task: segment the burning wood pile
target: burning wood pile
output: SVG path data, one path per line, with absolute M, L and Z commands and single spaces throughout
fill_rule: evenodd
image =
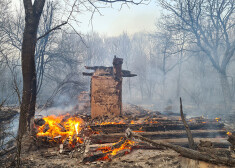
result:
M 37 145 L 47 147 L 55 147 L 59 154 L 71 155 L 73 157 L 83 157 L 82 162 L 84 163 L 105 160 L 109 161 L 113 159 L 129 153 L 134 149 L 138 148 L 147 149 L 162 149 L 169 148 L 174 150 L 183 156 L 194 159 L 202 160 L 218 164 L 232 165 L 235 162 L 231 152 L 234 151 L 234 145 L 235 139 L 233 133 L 228 133 L 228 135 L 220 118 L 210 119 L 206 119 L 202 117 L 198 117 L 190 118 L 185 120 L 183 116 L 169 116 L 156 112 L 145 111 L 137 115 L 130 115 L 126 114 L 118 117 L 103 117 L 92 119 L 90 116 L 77 114 L 76 115 L 52 116 L 36 119 L 35 118 L 36 137 Z M 194 138 L 195 144 L 194 149 L 184 148 L 186 147 L 190 147 L 188 140 L 190 136 Z M 190 128 L 190 132 L 185 133 L 185 122 L 188 123 L 188 128 Z M 226 150 L 230 146 L 231 150 Z M 228 142 L 227 137 L 229 137 Z

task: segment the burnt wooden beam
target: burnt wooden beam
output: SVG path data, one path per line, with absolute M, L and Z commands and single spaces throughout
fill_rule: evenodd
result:
M 96 125 L 90 125 L 91 129 L 94 131 L 98 131 L 105 133 L 116 133 L 125 132 L 125 131 L 129 126 L 132 130 L 137 131 L 142 131 L 149 132 L 162 131 L 179 130 L 183 130 L 185 129 L 183 124 L 182 123 L 178 124 L 172 124 L 169 122 L 170 123 L 143 124 L 118 124 Z M 224 128 L 224 124 L 223 123 L 207 122 L 205 123 L 189 123 L 189 126 L 191 130 L 220 130 Z
M 138 75 L 134 74 L 128 73 L 129 74 L 125 73 L 122 73 L 122 77 L 134 77 Z M 85 72 L 81 73 L 84 75 L 82 76 L 93 76 L 94 73 L 90 73 Z M 122 71 L 123 71 L 123 70 L 122 69 Z M 110 73 L 110 75 L 111 75 L 111 74 Z
M 217 148 L 224 148 L 228 149 L 228 148 L 230 145 L 230 143 L 226 141 L 226 138 L 194 138 L 196 144 L 199 144 L 201 140 L 206 141 L 210 141 L 212 142 L 214 147 Z M 172 138 L 168 139 L 164 139 L 152 140 L 155 142 L 162 142 L 162 141 L 173 144 L 188 148 L 189 147 L 188 143 L 188 139 L 186 138 Z M 91 151 L 95 151 L 96 148 L 101 146 L 109 146 L 116 142 L 117 142 L 118 139 L 114 139 L 114 140 L 108 142 L 109 141 L 102 143 L 96 143 L 95 140 L 93 144 L 93 141 L 91 145 L 90 144 L 90 149 Z M 133 146 L 133 149 L 156 149 L 156 148 L 157 147 L 153 147 L 149 146 L 142 142 L 143 143 L 138 143 Z M 161 149 L 162 148 L 157 148 L 157 149 Z M 111 138 L 109 139 L 111 140 Z
M 114 68 L 113 67 L 97 66 L 85 66 L 86 69 L 97 71 L 95 70 L 102 70 L 110 72 L 109 76 L 110 75 L 113 75 L 113 72 Z M 138 75 L 135 74 L 130 74 L 132 73 L 128 70 L 121 70 L 121 76 L 124 77 L 133 77 Z M 92 76 L 94 73 L 83 72 L 82 74 L 85 76 Z
M 92 73 L 82 72 L 83 76 L 92 76 L 94 74 Z
M 186 136 L 185 131 L 170 131 L 164 132 L 160 131 L 162 132 L 137 132 L 141 135 L 147 138 L 149 138 L 153 140 L 166 139 L 173 139 L 180 138 L 178 139 L 187 138 L 187 134 Z M 91 141 L 93 144 L 106 143 L 112 143 L 118 141 L 121 137 L 125 136 L 124 133 L 114 133 L 110 134 L 100 134 L 92 135 L 91 137 Z M 228 136 L 226 136 L 226 131 L 222 130 L 194 130 L 196 131 L 192 131 L 192 136 L 193 134 L 194 138 L 216 138 L 220 137 L 224 138 Z
M 122 77 L 131 77 L 138 76 L 135 74 L 131 74 L 131 72 L 127 70 L 122 70 Z
M 113 67 L 97 66 L 85 66 L 86 69 L 95 70 L 100 69 L 104 70 L 109 69 L 113 69 Z

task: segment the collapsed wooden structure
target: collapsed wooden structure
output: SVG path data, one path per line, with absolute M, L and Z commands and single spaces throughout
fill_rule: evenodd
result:
M 78 114 L 72 116 L 70 115 L 53 119 L 54 124 L 50 125 L 51 122 L 46 121 L 50 118 L 35 119 L 35 125 L 38 126 L 37 140 L 40 145 L 46 144 L 53 147 L 60 145 L 60 154 L 74 154 L 75 150 L 79 156 L 82 155 L 83 163 L 91 162 L 101 160 L 108 160 L 119 157 L 131 152 L 132 149 L 166 149 L 164 148 L 172 149 L 184 156 L 188 158 L 214 163 L 216 164 L 233 165 L 235 161 L 233 154 L 235 141 L 234 135 L 232 133 L 228 135 L 223 123 L 220 118 L 210 119 L 206 119 L 202 117 L 197 117 L 186 119 L 184 117 L 181 104 L 181 115 L 169 116 L 154 111 L 137 115 L 127 115 L 110 117 L 96 118 L 95 119 L 88 115 Z M 56 131 L 60 130 L 55 134 L 49 131 Z M 67 127 L 69 120 L 72 125 Z M 59 123 L 55 122 L 60 118 Z M 81 122 L 78 124 L 74 121 Z M 231 150 L 227 150 L 229 146 Z M 77 131 L 79 128 L 80 132 Z
M 173 120 L 170 116 L 167 120 L 166 115 L 163 119 L 163 115 L 159 115 L 159 118 L 150 118 L 153 119 L 144 123 L 137 123 L 133 124 L 129 123 L 117 124 L 107 124 L 103 125 L 95 124 L 90 124 L 90 128 L 95 131 L 100 132 L 100 134 L 92 135 L 91 138 L 91 142 L 95 144 L 100 143 L 100 144 L 105 143 L 112 143 L 117 142 L 120 138 L 124 136 L 124 133 L 127 128 L 130 128 L 132 131 L 137 132 L 141 135 L 152 140 L 158 141 L 161 140 L 167 141 L 181 146 L 188 146 L 187 133 L 186 135 L 184 125 L 181 120 Z M 187 121 L 191 130 L 193 137 L 196 139 L 197 143 L 201 140 L 207 141 L 208 140 L 212 141 L 216 147 L 228 148 L 229 144 L 227 141 L 227 133 L 224 127 L 224 124 L 214 119 L 188 119 Z

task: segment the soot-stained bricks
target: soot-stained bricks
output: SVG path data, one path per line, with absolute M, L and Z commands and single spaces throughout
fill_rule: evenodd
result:
M 122 70 L 123 59 L 121 58 L 114 57 L 113 62 L 113 67 L 96 66 L 90 67 L 87 66 L 84 68 L 94 70 L 94 72 L 92 73 L 85 73 L 84 71 L 83 75 L 87 76 L 91 76 L 91 86 L 90 90 L 91 96 L 91 117 L 94 118 L 100 116 L 120 116 L 122 113 L 122 78 L 125 77 L 131 77 L 136 76 L 135 74 L 131 74 L 131 72 L 126 70 Z

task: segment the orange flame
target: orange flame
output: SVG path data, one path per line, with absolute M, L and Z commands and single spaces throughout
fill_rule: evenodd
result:
M 125 124 L 125 122 L 121 121 L 119 122 L 107 122 L 97 123 L 95 124 L 102 125 L 109 125 L 114 124 L 112 125 L 119 124 Z
M 227 132 L 227 135 L 230 136 L 233 134 L 231 132 Z
M 138 130 L 136 131 L 132 131 L 135 132 L 143 132 L 145 131 Z
M 110 160 L 110 156 L 114 156 L 117 155 L 118 152 L 124 150 L 124 149 L 128 149 L 131 150 L 133 145 L 137 142 L 132 141 L 127 139 L 122 145 L 121 143 L 121 146 L 117 148 L 112 149 L 112 147 L 110 146 L 106 146 L 100 147 L 95 150 L 100 151 L 102 151 L 102 153 L 106 153 L 108 154 L 103 157 L 98 160 Z M 122 142 L 122 137 L 119 141 L 119 142 L 112 144 L 114 145 L 120 142 L 121 140 Z M 125 154 L 130 153 L 126 151 Z
M 79 143 L 83 143 L 83 142 L 81 138 L 77 136 L 81 130 L 82 129 L 81 126 L 83 124 L 83 120 L 81 118 L 75 117 L 70 117 L 67 115 L 59 116 L 57 117 L 53 115 L 50 116 L 42 118 L 45 120 L 45 124 L 37 128 L 38 130 L 37 137 L 41 137 L 39 136 L 45 137 L 49 137 L 53 139 L 55 142 L 55 137 L 61 136 L 60 143 L 62 143 L 66 140 L 70 141 L 69 142 L 69 144 L 73 144 L 74 142 L 75 141 Z
M 222 119 L 218 117 L 217 117 L 214 119 L 218 122 Z

